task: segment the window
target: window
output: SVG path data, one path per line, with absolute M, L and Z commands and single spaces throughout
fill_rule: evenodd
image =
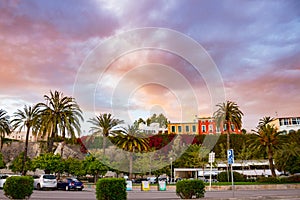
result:
M 194 124 L 192 127 L 192 130 L 195 134 L 196 130 L 196 126 Z
M 296 118 L 297 124 L 300 125 L 300 118 Z
M 234 131 L 234 126 L 235 125 L 231 124 L 231 130 Z
M 289 121 L 286 117 L 286 119 L 284 119 L 284 125 L 289 125 Z
M 182 126 L 178 126 L 178 132 L 181 133 L 182 131 Z
M 213 132 L 213 126 L 211 125 L 209 125 L 209 132 Z
M 284 125 L 284 120 L 282 119 L 278 122 L 280 122 L 280 126 Z
M 216 128 L 216 132 L 219 133 L 220 133 L 220 127 L 217 126 Z
M 296 118 L 292 118 L 292 124 L 295 125 L 297 124 L 297 119 Z
M 227 124 L 223 124 L 225 125 L 222 127 L 224 127 L 224 131 L 228 130 L 227 129 Z
M 202 125 L 202 132 L 206 132 L 206 126 L 204 125 Z
M 186 125 L 185 130 L 187 133 L 190 132 L 190 128 L 191 127 L 187 126 Z
M 171 126 L 171 132 L 174 133 L 176 132 L 176 130 L 175 126 Z

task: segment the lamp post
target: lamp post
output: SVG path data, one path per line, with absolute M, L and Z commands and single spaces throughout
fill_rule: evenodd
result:
M 170 185 L 172 181 L 172 160 L 173 160 L 171 156 L 170 161 L 171 166 L 170 164 L 171 167 L 170 176 Z

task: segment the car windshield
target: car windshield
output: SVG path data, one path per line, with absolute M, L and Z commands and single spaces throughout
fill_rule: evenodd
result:
M 43 175 L 44 179 L 55 179 L 57 178 L 53 175 L 44 175 L 44 177 Z
M 75 178 L 70 179 L 75 182 L 79 182 L 80 181 Z

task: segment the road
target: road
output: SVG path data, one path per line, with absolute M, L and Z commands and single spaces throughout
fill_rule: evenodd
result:
M 207 191 L 205 194 L 205 198 L 201 199 L 210 200 L 216 199 L 223 200 L 244 200 L 273 199 L 278 200 L 285 199 L 296 200 L 300 200 L 300 190 L 294 189 L 287 190 L 240 190 L 233 192 L 229 190 L 223 191 Z M 59 199 L 68 200 L 96 200 L 95 190 L 75 191 L 36 191 L 35 189 L 30 199 L 31 200 L 55 200 Z M 135 191 L 128 191 L 128 199 L 131 200 L 171 200 L 180 199 L 176 196 L 175 191 Z M 6 200 L 8 199 L 3 193 L 3 189 L 0 192 L 0 200 Z

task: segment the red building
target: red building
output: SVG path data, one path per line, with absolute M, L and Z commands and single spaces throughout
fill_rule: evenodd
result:
M 215 120 L 211 117 L 205 117 L 203 118 L 198 118 L 198 128 L 199 134 L 214 134 L 219 133 L 223 134 L 227 133 L 227 127 L 226 123 L 223 127 L 217 127 L 216 124 Z M 241 130 L 236 128 L 235 127 L 232 123 L 230 133 L 240 134 L 241 132 Z

